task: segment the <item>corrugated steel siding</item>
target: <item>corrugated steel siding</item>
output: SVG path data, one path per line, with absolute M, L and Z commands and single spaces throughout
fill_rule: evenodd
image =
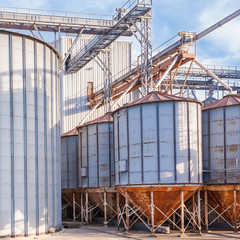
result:
M 113 123 L 99 123 L 85 126 L 79 129 L 79 187 L 87 188 L 90 187 L 110 187 L 114 185 L 114 164 L 113 141 Z M 86 168 L 87 176 L 82 176 L 81 172 L 81 168 Z
M 115 155 L 115 185 L 142 184 L 157 184 L 166 183 L 170 184 L 181 183 L 202 183 L 202 168 L 201 159 L 202 155 L 201 142 L 201 104 L 194 102 L 178 101 L 170 102 L 150 103 L 132 106 L 121 109 L 113 113 L 114 121 L 114 145 Z M 125 170 L 120 171 L 120 166 L 125 163 L 127 166 Z
M 93 81 L 94 89 L 97 90 L 101 89 L 103 86 L 104 75 L 103 71 L 100 67 L 96 62 L 93 60 L 89 63 L 82 69 L 76 73 L 68 74 L 64 71 L 61 76 L 62 90 L 62 133 L 66 132 L 72 129 L 78 125 L 81 120 L 86 116 L 90 109 L 88 105 L 87 92 L 87 81 Z M 113 79 L 122 74 L 124 74 L 129 71 L 129 68 L 131 60 L 131 43 L 124 41 L 116 41 L 111 45 L 112 51 L 112 71 Z M 74 40 L 74 38 L 70 37 L 62 37 L 61 41 L 61 45 L 62 53 L 66 53 L 69 48 Z M 83 38 L 79 40 L 75 47 L 73 49 L 73 55 L 77 49 L 82 48 L 87 41 L 87 37 L 84 36 Z M 104 108 L 102 107 L 97 109 L 93 115 L 88 120 L 92 120 L 104 114 Z M 131 101 L 131 94 L 126 95 L 120 103 L 120 104 L 125 103 Z M 102 59 L 102 53 L 99 54 L 100 59 Z
M 58 56 L 54 50 L 44 43 L 30 37 L 15 33 L 11 33 L 4 31 L 0 31 L 0 137 L 0 237 L 5 236 L 36 234 L 47 232 L 50 226 L 54 227 L 58 229 L 61 227 L 61 200 L 60 191 L 61 185 L 59 180 L 61 176 L 60 167 L 60 109 L 60 87 L 58 74 L 59 68 L 59 61 Z
M 62 165 L 61 163 L 62 169 L 61 167 L 62 177 L 61 181 L 62 183 L 62 188 L 77 188 L 78 186 L 78 135 L 74 136 L 66 136 L 61 138 L 61 157 Z
M 240 167 L 240 160 L 239 162 L 240 154 L 240 105 L 236 105 L 232 106 L 222 107 L 215 108 L 217 109 L 212 108 L 203 112 L 203 120 L 202 124 L 203 130 L 203 165 L 205 170 L 212 170 L 213 172 L 204 174 L 204 180 L 208 181 L 220 178 L 224 178 L 231 175 L 236 175 L 237 171 Z M 239 183 L 239 177 L 232 178 L 228 178 L 225 180 L 219 181 L 214 182 L 216 183 Z M 224 169 L 228 169 L 225 175 Z

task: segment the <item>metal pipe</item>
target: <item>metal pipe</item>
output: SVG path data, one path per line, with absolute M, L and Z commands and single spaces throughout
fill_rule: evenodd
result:
M 173 60 L 171 64 L 169 65 L 167 69 L 155 85 L 153 89 L 155 92 L 158 87 L 162 82 L 170 71 L 176 62 L 178 58 L 178 54 Z
M 200 67 L 208 74 L 212 77 L 223 86 L 228 90 L 231 95 L 233 90 L 233 89 L 225 83 L 217 76 L 210 70 L 208 69 L 195 59 L 194 58 L 194 62 Z

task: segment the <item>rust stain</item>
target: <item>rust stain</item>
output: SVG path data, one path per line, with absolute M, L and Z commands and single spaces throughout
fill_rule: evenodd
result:
M 238 152 L 238 145 L 228 145 L 227 147 L 227 151 L 230 152 Z
M 224 151 L 224 146 L 216 146 L 214 147 L 215 151 L 216 152 L 223 153 Z

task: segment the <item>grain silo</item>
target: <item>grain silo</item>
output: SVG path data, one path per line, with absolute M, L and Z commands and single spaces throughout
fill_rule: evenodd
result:
M 0 37 L 0 137 L 0 237 L 7 236 L 13 236 L 47 233 L 50 227 L 61 229 L 61 177 L 60 170 L 61 166 L 60 157 L 60 97 L 59 70 L 60 55 L 52 46 L 38 39 L 26 35 L 0 30 Z
M 122 107 L 113 113 L 114 123 L 115 176 L 115 182 L 117 190 L 121 192 L 136 209 L 141 209 L 142 214 L 152 221 L 152 226 L 160 224 L 177 208 L 191 197 L 196 191 L 200 189 L 202 182 L 201 117 L 201 103 L 192 100 L 160 93 L 161 92 L 151 92 L 146 96 Z
M 92 121 L 86 123 L 78 128 L 79 135 L 79 187 L 88 195 L 90 199 L 97 204 L 99 209 L 105 214 L 105 224 L 107 224 L 107 218 L 112 218 L 115 214 L 114 207 L 116 211 L 116 191 L 112 188 L 114 184 L 114 164 L 113 141 L 113 120 L 110 112 Z M 107 205 L 112 206 L 108 208 L 107 209 Z
M 208 202 L 213 208 L 216 207 L 217 212 L 223 216 L 228 222 L 236 227 L 237 223 L 240 219 L 240 209 L 239 205 L 240 201 L 239 194 L 239 187 L 240 177 L 239 173 L 240 167 L 239 163 L 240 155 L 240 95 L 228 95 L 223 98 L 203 108 L 202 118 L 203 117 L 202 123 L 203 133 L 203 158 L 204 180 L 206 186 Z

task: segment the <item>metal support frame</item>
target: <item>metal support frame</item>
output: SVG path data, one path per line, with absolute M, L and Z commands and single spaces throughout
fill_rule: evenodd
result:
M 208 69 L 203 65 L 195 59 L 194 58 L 194 62 L 205 71 L 206 71 L 207 75 L 208 74 L 223 86 L 228 90 L 231 95 L 233 91 L 233 89 L 225 83 L 217 76 L 210 70 Z
M 234 189 L 232 193 L 233 195 L 233 199 L 234 199 L 233 203 L 228 206 L 226 206 L 226 208 L 222 210 L 222 212 L 217 211 L 217 210 L 219 207 L 219 205 L 213 206 L 208 202 L 208 192 L 206 189 L 204 193 L 205 198 L 204 202 L 205 208 L 205 225 L 207 232 L 209 227 L 209 226 L 220 219 L 220 218 L 232 228 L 235 230 L 233 231 L 237 231 L 240 226 L 237 225 L 237 219 L 236 208 L 237 206 L 240 207 L 240 203 L 239 205 L 236 201 L 236 189 Z M 230 210 L 231 209 L 232 209 L 233 217 L 233 224 L 231 223 L 223 216 L 224 214 L 225 213 Z M 209 219 L 212 213 L 215 213 L 217 216 L 212 219 L 209 224 Z
M 108 47 L 104 52 L 103 56 L 104 70 L 104 107 L 105 113 L 107 112 L 111 112 L 112 93 L 112 51 L 110 47 Z
M 184 201 L 184 190 L 181 191 L 180 196 L 180 205 L 175 208 L 176 209 L 171 208 L 172 212 L 167 215 L 160 209 L 154 204 L 154 192 L 152 189 L 150 194 L 151 198 L 151 204 L 145 209 L 141 209 L 140 207 L 132 205 L 129 199 L 128 194 L 126 189 L 124 194 L 120 192 L 120 194 L 125 198 L 125 202 L 124 206 L 120 207 L 118 197 L 117 200 L 118 218 L 117 216 L 118 224 L 118 231 L 121 221 L 125 228 L 126 232 L 130 232 L 129 231 L 137 221 L 141 221 L 149 230 L 153 234 L 162 228 L 165 222 L 169 222 L 173 227 L 173 229 L 177 229 L 181 231 L 181 236 L 184 236 L 186 230 L 190 225 L 194 226 L 194 225 L 198 228 L 198 232 L 201 233 L 201 222 L 202 222 L 201 218 L 200 195 L 200 190 L 197 191 L 197 198 L 198 196 L 197 206 L 193 208 L 192 207 L 193 211 L 187 208 Z M 157 212 L 164 216 L 165 219 L 159 224 L 155 224 L 155 214 Z M 148 210 L 151 214 L 151 218 L 147 218 L 146 213 Z M 176 215 L 180 219 L 176 223 Z M 198 216 L 196 221 L 195 216 Z M 180 221 L 180 226 L 178 225 Z

